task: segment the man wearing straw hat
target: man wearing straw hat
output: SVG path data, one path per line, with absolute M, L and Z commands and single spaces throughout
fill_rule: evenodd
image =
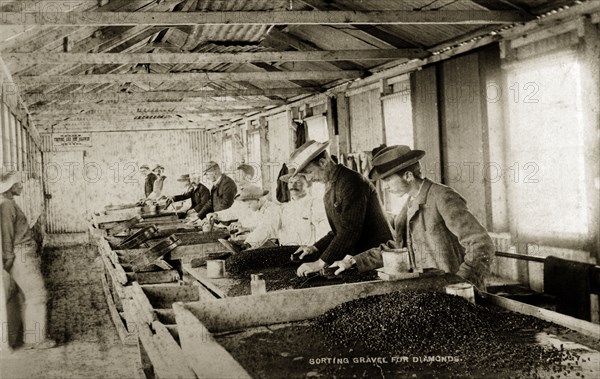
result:
M 41 270 L 41 257 L 38 253 L 38 247 L 25 215 L 13 198 L 21 195 L 23 188 L 21 181 L 21 174 L 16 171 L 0 175 L 0 223 L 2 246 L 3 276 L 10 275 L 23 294 L 25 299 L 23 313 L 23 348 L 50 348 L 56 345 L 54 341 L 46 338 L 46 311 L 47 295 Z M 4 308 L 7 304 L 0 304 Z
M 290 201 L 280 205 L 275 217 L 263 220 L 253 232 L 248 235 L 245 242 L 254 248 L 261 246 L 270 239 L 277 239 L 280 245 L 311 245 L 326 235 L 331 229 L 327 220 L 323 200 L 315 198 L 309 194 L 310 186 L 304 174 L 293 175 L 296 170 L 292 168 L 288 174 L 282 175 L 279 179 L 287 184 L 290 192 Z
M 290 167 L 296 169 L 294 175 L 304 173 L 309 182 L 320 182 L 325 183 L 324 203 L 328 220 L 332 230 L 312 246 L 302 246 L 295 254 L 299 254 L 300 259 L 309 254 L 319 254 L 319 259 L 315 262 L 301 264 L 297 271 L 298 276 L 305 276 L 311 273 L 316 272 L 342 258 L 347 254 L 357 254 L 392 239 L 391 229 L 383 210 L 375 188 L 364 176 L 340 164 L 335 164 L 327 150 L 328 142 L 320 143 L 310 139 L 292 153 Z
M 396 239 L 378 248 L 371 249 L 354 257 L 348 256 L 343 260 L 331 265 L 340 267 L 336 274 L 356 264 L 360 271 L 372 270 L 383 266 L 381 252 L 387 249 L 406 247 L 414 258 L 417 267 L 426 268 L 436 268 L 455 274 L 483 289 L 483 280 L 489 272 L 495 249 L 492 241 L 486 230 L 469 210 L 465 200 L 451 188 L 422 177 L 419 160 L 426 154 L 421 150 L 412 150 L 409 146 L 389 146 L 377 153 L 373 160 L 373 167 L 368 176 L 373 180 L 378 180 L 394 194 L 400 195 L 409 194 L 409 200 L 400 212 L 396 221 Z
M 265 197 L 270 192 L 255 185 L 247 185 L 240 189 L 239 193 L 235 196 L 235 200 L 239 202 L 248 209 L 240 214 L 236 213 L 233 207 L 207 215 L 207 219 L 212 219 L 215 221 L 227 221 L 237 219 L 237 221 L 229 225 L 230 230 L 237 230 L 239 234 L 254 231 L 258 225 L 266 220 L 273 218 L 278 210 L 277 206 Z

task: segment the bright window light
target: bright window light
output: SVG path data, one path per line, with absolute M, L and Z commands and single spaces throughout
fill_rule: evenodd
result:
M 548 58 L 532 60 L 512 67 L 508 72 L 508 88 L 506 93 L 509 110 L 508 144 L 509 152 L 504 171 L 505 179 L 510 191 L 511 221 L 517 232 L 544 237 L 560 235 L 585 236 L 588 232 L 585 161 L 584 128 L 582 117 L 581 71 L 574 54 L 562 53 Z

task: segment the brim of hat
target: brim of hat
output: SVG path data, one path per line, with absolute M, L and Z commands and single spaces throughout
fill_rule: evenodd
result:
M 10 190 L 18 181 L 12 179 L 9 181 L 4 183 L 0 183 L 0 194 L 1 194 Z
M 239 201 L 254 200 L 258 200 L 263 197 L 267 195 L 270 191 L 269 190 L 265 190 L 262 195 L 259 196 L 241 197 L 240 194 L 237 194 L 234 199 L 241 200 Z
M 411 150 L 407 155 L 408 160 L 407 160 L 400 164 L 385 172 L 381 172 L 377 171 L 376 167 L 372 168 L 369 173 L 369 179 L 373 181 L 384 179 L 397 172 L 417 162 L 425 156 L 425 151 L 419 150 Z
M 329 145 L 329 141 L 328 141 L 321 144 L 318 149 L 309 156 L 295 168 L 297 169 L 291 177 L 294 177 L 300 174 L 303 174 L 302 170 L 316 157 L 324 151 L 326 150 Z
M 293 174 L 289 174 L 283 175 L 278 179 L 281 181 L 287 183 L 292 177 L 296 177 L 302 175 L 304 175 L 304 173 L 297 174 L 297 176 L 294 172 Z
M 10 186 L 7 185 L 9 184 L 0 184 L 0 194 L 6 192 L 11 189 L 14 184 L 10 184 Z

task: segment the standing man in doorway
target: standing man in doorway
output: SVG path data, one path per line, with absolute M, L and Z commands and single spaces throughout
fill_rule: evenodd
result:
M 55 341 L 47 338 L 47 293 L 41 271 L 41 256 L 38 251 L 38 246 L 33 237 L 33 233 L 28 224 L 26 216 L 14 200 L 14 196 L 20 196 L 23 190 L 20 173 L 12 172 L 0 175 L 0 225 L 2 240 L 3 275 L 10 275 L 23 294 L 25 299 L 22 322 L 24 331 L 23 342 L 23 349 L 35 348 L 40 349 L 51 348 L 56 345 Z M 3 308 L 7 304 L 1 304 Z

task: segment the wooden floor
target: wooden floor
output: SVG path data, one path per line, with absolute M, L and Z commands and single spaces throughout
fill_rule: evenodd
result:
M 60 344 L 56 348 L 45 350 L 22 350 L 17 346 L 11 355 L 0 353 L 0 378 L 138 378 L 138 356 L 136 347 L 122 345 L 110 318 L 101 285 L 102 262 L 96 257 L 94 250 L 81 245 L 74 247 L 47 249 L 44 256 L 44 270 L 49 296 L 49 335 Z

